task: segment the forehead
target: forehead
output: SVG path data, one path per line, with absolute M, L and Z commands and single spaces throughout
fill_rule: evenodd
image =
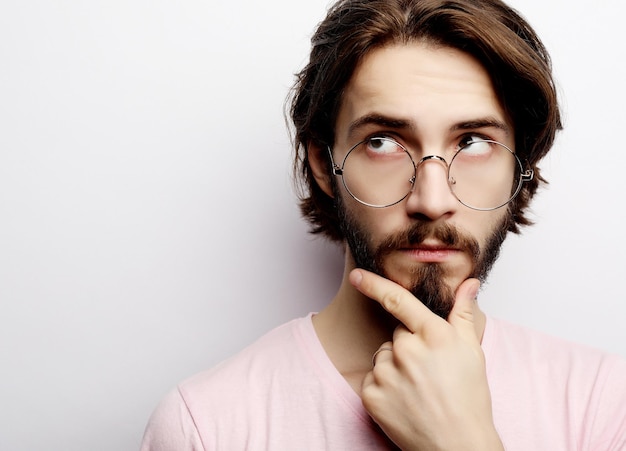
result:
M 350 138 L 353 131 L 349 126 L 363 116 L 376 114 L 408 121 L 420 130 L 434 132 L 438 130 L 448 129 L 457 123 L 469 122 L 481 118 L 490 118 L 511 125 L 495 92 L 490 76 L 481 64 L 470 55 L 454 48 L 430 45 L 421 42 L 382 47 L 372 51 L 359 64 L 344 91 L 336 125 L 337 139 Z

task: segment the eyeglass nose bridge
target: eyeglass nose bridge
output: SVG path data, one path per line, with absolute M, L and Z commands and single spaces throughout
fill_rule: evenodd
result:
M 437 155 L 428 155 L 423 157 L 416 162 L 414 162 L 415 173 L 410 180 L 411 188 L 410 192 L 413 192 L 415 188 L 415 184 L 418 170 L 422 164 L 430 160 L 434 160 L 443 164 L 446 169 L 446 173 L 449 169 L 449 165 L 447 161 L 441 156 Z
M 446 160 L 442 157 L 438 155 L 428 155 L 423 157 L 419 160 L 417 162 L 415 165 L 416 170 L 425 162 L 431 160 L 436 160 L 443 163 L 446 168 L 446 170 L 449 166 Z

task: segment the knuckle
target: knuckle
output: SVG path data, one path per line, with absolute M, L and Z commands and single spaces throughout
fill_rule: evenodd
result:
M 405 339 L 394 342 L 394 360 L 400 372 L 406 371 L 408 368 L 412 368 L 419 362 L 423 361 L 425 354 L 425 349 L 422 342 L 422 339 L 412 336 Z
M 376 385 L 370 385 L 363 388 L 361 392 L 361 398 L 364 408 L 369 412 L 375 412 L 379 410 L 383 404 L 385 397 L 380 388 Z
M 381 303 L 386 310 L 391 313 L 399 312 L 402 302 L 402 298 L 400 293 L 396 291 L 391 291 L 384 294 L 381 299 Z
M 375 409 L 375 405 L 377 404 L 375 393 L 376 390 L 371 386 L 367 386 L 362 388 L 361 395 L 363 405 L 367 411 L 371 411 Z
M 459 338 L 457 333 L 447 323 L 438 321 L 434 321 L 426 323 L 421 332 L 422 339 L 425 345 L 432 349 L 442 349 L 454 346 L 458 343 Z
M 380 362 L 380 364 L 377 364 L 372 370 L 373 381 L 375 385 L 379 386 L 383 386 L 390 380 L 391 374 L 391 370 L 389 365 L 385 362 Z
M 408 340 L 404 339 L 398 339 L 394 341 L 394 356 L 400 359 L 405 358 L 405 356 L 413 351 L 414 347 Z
M 474 315 L 473 311 L 464 309 L 459 309 L 459 310 L 455 312 L 457 319 L 472 324 L 474 323 Z

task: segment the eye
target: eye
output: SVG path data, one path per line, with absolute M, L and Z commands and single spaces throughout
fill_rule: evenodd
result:
M 479 135 L 468 135 L 463 137 L 459 143 L 458 148 L 460 151 L 462 148 L 464 155 L 476 155 L 476 156 L 488 154 L 492 150 L 493 146 L 493 142 Z
M 405 151 L 404 150 L 403 147 L 391 138 L 381 137 L 373 137 L 368 139 L 365 143 L 368 151 L 378 155 L 387 155 Z

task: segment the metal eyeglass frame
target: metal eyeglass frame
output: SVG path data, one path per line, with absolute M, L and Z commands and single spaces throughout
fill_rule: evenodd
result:
M 521 190 L 523 183 L 531 181 L 534 177 L 534 170 L 531 168 L 525 170 L 519 158 L 508 146 L 497 141 L 486 139 L 476 140 L 469 143 L 457 150 L 451 160 L 450 164 L 442 157 L 438 155 L 428 155 L 421 158 L 416 164 L 408 150 L 394 139 L 386 137 L 377 137 L 380 139 L 391 142 L 400 147 L 408 156 L 414 167 L 413 175 L 409 180 L 411 187 L 403 197 L 392 203 L 385 205 L 377 205 L 368 203 L 360 199 L 353 194 L 346 183 L 343 174 L 346 161 L 352 151 L 365 142 L 373 138 L 368 138 L 359 142 L 348 151 L 343 160 L 340 167 L 335 163 L 332 154 L 332 150 L 330 146 L 327 147 L 332 167 L 332 173 L 336 176 L 340 176 L 344 187 L 351 196 L 360 203 L 369 207 L 376 208 L 386 208 L 397 204 L 403 201 L 409 194 L 413 192 L 417 175 L 417 171 L 421 164 L 430 160 L 435 160 L 443 163 L 446 168 L 447 182 L 452 195 L 463 205 L 471 209 L 479 211 L 492 211 L 500 208 L 508 204 L 518 195 Z M 463 202 L 455 193 L 451 186 L 450 177 L 450 167 L 458 154 L 468 146 L 477 142 L 485 142 L 500 145 L 508 151 L 514 156 L 520 171 L 520 175 L 518 184 L 514 192 L 507 201 L 495 207 L 485 208 L 474 207 Z

